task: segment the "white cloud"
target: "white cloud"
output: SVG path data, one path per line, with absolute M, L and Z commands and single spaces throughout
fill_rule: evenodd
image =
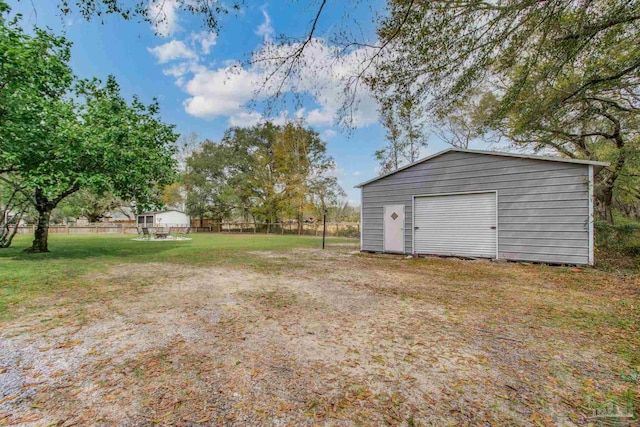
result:
M 312 125 L 325 125 L 329 126 L 333 124 L 334 118 L 335 113 L 330 112 L 325 110 L 315 109 L 310 111 L 306 118 L 307 122 Z
M 209 54 L 212 46 L 216 45 L 217 41 L 217 33 L 210 31 L 204 31 L 197 33 L 191 33 L 191 41 L 192 45 L 199 45 L 200 50 L 204 54 Z
M 227 67 L 214 70 L 208 70 L 197 72 L 189 82 L 183 87 L 190 96 L 184 103 L 187 113 L 202 118 L 214 118 L 218 116 L 227 116 L 231 117 L 239 114 L 244 111 L 244 105 L 253 98 L 255 88 L 259 84 L 261 77 L 257 74 L 239 67 Z
M 152 27 L 160 36 L 169 36 L 180 30 L 181 28 L 178 23 L 178 10 L 180 6 L 179 0 L 150 0 L 147 10 L 147 13 L 152 25 Z
M 353 176 L 357 176 L 361 175 L 361 172 L 359 171 L 355 171 L 354 173 L 353 171 Z
M 289 111 L 285 110 L 279 113 L 276 117 L 268 119 L 273 124 L 278 126 L 282 126 L 286 124 L 288 120 L 288 112 Z
M 328 140 L 329 140 L 336 136 L 337 134 L 337 132 L 331 129 L 326 129 L 322 134 L 323 139 Z
M 177 60 L 186 59 L 198 60 L 198 55 L 192 50 L 186 46 L 184 42 L 176 40 L 171 41 L 166 43 L 152 48 L 147 49 L 157 58 L 159 63 L 165 63 Z
M 320 39 L 314 39 L 307 47 L 301 60 L 302 67 L 291 75 L 281 87 L 284 69 L 279 69 L 270 58 L 286 56 L 298 48 L 297 44 L 276 45 L 266 42 L 260 51 L 254 55 L 251 66 L 243 66 L 233 61 L 219 60 L 219 68 L 209 68 L 199 63 L 197 54 L 181 41 L 174 40 L 161 46 L 149 49 L 158 59 L 160 63 L 183 60 L 162 72 L 176 78 L 176 83 L 190 96 L 183 102 L 186 112 L 194 116 L 209 119 L 221 116 L 226 117 L 236 125 L 264 120 L 261 115 L 247 112 L 246 107 L 250 101 L 263 101 L 280 90 L 284 94 L 297 94 L 311 97 L 317 105 L 310 111 L 300 107 L 294 114 L 294 118 L 305 118 L 308 124 L 323 127 L 344 124 L 356 127 L 363 127 L 376 122 L 378 118 L 377 105 L 371 93 L 362 83 L 358 92 L 351 98 L 344 85 L 355 75 L 364 72 L 363 64 L 371 53 L 367 48 L 358 49 L 345 56 L 338 57 L 339 47 L 328 45 Z M 203 52 L 215 43 L 215 36 L 210 36 L 204 45 L 205 34 L 192 35 L 192 44 L 198 44 Z M 281 114 L 271 119 L 278 123 L 285 123 L 289 113 Z M 353 106 L 352 114 L 347 116 L 341 109 L 347 102 Z M 329 138 L 334 136 L 329 132 L 324 136 Z M 265 25 L 268 16 L 265 11 Z
M 288 120 L 288 111 L 284 110 L 274 117 L 265 117 L 260 113 L 256 112 L 242 111 L 236 113 L 229 118 L 229 126 L 248 127 L 254 126 L 259 123 L 263 123 L 269 121 L 275 125 L 282 126 L 286 124 Z
M 163 69 L 163 74 L 172 76 L 176 78 L 182 77 L 185 74 L 189 71 L 189 64 L 187 63 L 183 63 L 179 64 L 169 68 Z
M 242 111 L 237 113 L 236 113 L 229 118 L 229 125 L 239 127 L 251 127 L 261 122 L 263 118 L 261 114 L 256 112 L 248 112 Z
M 264 22 L 259 25 L 255 32 L 258 36 L 263 37 L 264 42 L 271 42 L 273 39 L 274 29 L 271 23 L 271 19 L 264 6 L 261 10 L 263 14 L 264 18 Z
M 355 76 L 370 77 L 374 67 L 366 67 L 375 50 L 370 48 L 362 48 L 356 49 L 345 55 L 340 55 L 340 47 L 327 44 L 321 39 L 313 39 L 305 48 L 300 63 L 302 67 L 290 76 L 285 91 L 312 95 L 320 108 L 311 111 L 307 117 L 309 123 L 320 125 L 333 125 L 336 121 L 356 127 L 363 127 L 378 121 L 377 105 L 373 95 L 364 84 L 360 84 L 356 93 L 345 91 L 345 87 Z M 277 63 L 269 58 L 280 58 L 289 56 L 300 47 L 299 43 L 278 45 L 268 43 L 253 56 L 254 63 L 261 64 L 259 68 L 264 76 L 273 74 L 273 84 L 277 84 L 285 78 L 284 74 L 288 72 L 288 67 L 277 68 Z M 340 110 L 347 103 L 353 107 L 350 115 L 346 115 Z

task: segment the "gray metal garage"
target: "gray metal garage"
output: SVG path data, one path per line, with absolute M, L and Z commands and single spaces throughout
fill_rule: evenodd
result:
M 474 150 L 448 149 L 404 167 L 360 184 L 362 201 L 361 225 L 361 251 L 459 256 L 570 264 L 593 264 L 593 178 L 607 163 L 591 161 Z

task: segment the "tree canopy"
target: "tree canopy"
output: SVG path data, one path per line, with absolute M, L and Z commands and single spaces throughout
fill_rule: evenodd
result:
M 330 38 L 338 56 L 362 62 L 353 68 L 354 75 L 346 77 L 345 104 L 353 103 L 353 92 L 363 80 L 375 93 L 386 111 L 391 103 L 398 107 L 409 98 L 446 141 L 462 147 L 477 139 L 486 144 L 499 138 L 519 150 L 557 154 L 569 157 L 609 161 L 611 166 L 599 174 L 597 192 L 601 215 L 611 220 L 611 206 L 640 202 L 638 130 L 640 50 L 640 2 L 625 0 L 437 0 L 422 2 L 411 0 L 387 0 L 385 12 L 371 16 L 377 30 L 377 40 L 358 39 L 360 25 L 350 25 L 355 31 L 333 22 Z M 305 51 L 324 42 L 318 35 L 319 23 L 330 7 L 325 0 L 314 3 L 307 33 L 300 37 L 282 37 L 283 51 L 275 44 L 269 44 L 266 54 L 256 56 L 277 71 L 269 75 L 269 79 L 295 79 L 298 72 L 304 72 Z M 110 0 L 59 0 L 63 14 L 78 10 L 86 17 L 99 16 L 103 13 L 119 13 L 126 18 L 136 14 L 146 19 L 162 1 L 138 2 L 132 9 L 121 9 L 121 2 Z M 204 17 L 210 29 L 218 29 L 218 17 L 227 10 L 205 7 L 207 0 L 176 0 L 172 5 Z M 386 161 L 395 157 L 394 141 L 379 154 Z M 348 115 L 352 105 L 346 105 L 342 112 Z M 243 2 L 233 2 L 231 8 L 237 8 Z M 275 83 L 278 88 L 287 87 L 283 82 Z
M 220 17 L 234 11 L 239 11 L 240 7 L 244 4 L 244 0 L 233 0 L 229 2 L 213 2 L 209 0 L 132 0 L 128 1 L 116 0 L 58 0 L 58 7 L 62 14 L 66 15 L 74 13 L 78 13 L 87 20 L 100 19 L 109 14 L 117 15 L 126 20 L 137 19 L 157 24 L 165 22 L 170 11 L 164 8 L 174 8 L 201 17 L 205 25 L 212 31 L 218 31 L 220 26 Z
M 388 2 L 388 16 L 379 24 L 378 35 L 388 48 L 387 60 L 377 64 L 376 75 L 369 81 L 373 89 L 388 102 L 399 104 L 407 95 L 422 102 L 424 114 L 443 118 L 484 116 L 469 135 L 476 136 L 486 131 L 498 131 L 518 148 L 555 153 L 569 157 L 609 161 L 612 165 L 600 175 L 598 196 L 604 217 L 611 219 L 611 206 L 616 193 L 627 193 L 629 183 L 622 184 L 638 167 L 640 147 L 638 130 L 640 67 L 640 3 L 621 0 L 568 1 L 503 0 L 492 2 L 467 0 L 418 2 L 411 0 L 393 0 Z M 472 108 L 478 92 L 488 96 Z
M 175 162 L 172 158 L 177 137 L 171 125 L 164 124 L 158 117 L 159 108 L 156 101 L 146 106 L 136 97 L 130 102 L 125 100 L 114 77 L 110 76 L 106 81 L 77 79 L 69 67 L 69 43 L 63 38 L 37 28 L 33 35 L 25 34 L 17 18 L 10 21 L 0 18 L 0 52 L 2 63 L 0 70 L 0 179 L 20 192 L 35 207 L 39 215 L 32 252 L 48 252 L 47 237 L 51 211 L 65 198 L 86 187 L 99 194 L 108 192 L 118 197 L 135 201 L 142 206 L 151 204 L 161 192 L 164 185 L 173 182 Z
M 186 160 L 186 170 L 182 178 L 187 191 L 187 208 L 190 214 L 199 218 L 207 217 L 220 220 L 235 217 L 258 220 L 272 223 L 286 219 L 296 219 L 302 225 L 304 212 L 316 212 L 336 203 L 343 192 L 331 172 L 335 167 L 334 161 L 326 152 L 326 145 L 315 131 L 308 129 L 297 123 L 291 123 L 281 126 L 266 123 L 249 128 L 230 128 L 219 143 L 207 141 Z
M 374 155 L 379 164 L 382 173 L 386 173 L 396 169 L 403 165 L 418 161 L 422 149 L 427 147 L 428 143 L 425 127 L 425 121 L 420 107 L 420 103 L 408 96 L 399 103 L 382 101 L 381 112 L 382 124 L 386 129 L 387 144 L 383 148 L 376 151 Z

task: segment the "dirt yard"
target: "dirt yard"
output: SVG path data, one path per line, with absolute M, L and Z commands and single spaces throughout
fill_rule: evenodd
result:
M 638 414 L 640 284 L 637 277 L 566 268 L 447 259 L 408 259 L 404 257 L 358 254 L 354 245 L 339 245 L 324 251 L 304 248 L 281 252 L 255 251 L 246 253 L 268 267 L 259 269 L 189 266 L 174 264 L 122 264 L 108 273 L 93 273 L 88 279 L 93 285 L 49 297 L 47 311 L 30 312 L 2 324 L 0 347 L 0 425 L 66 426 L 79 425 L 372 426 L 395 425 L 409 426 L 602 425 L 617 410 L 616 420 L 631 425 Z

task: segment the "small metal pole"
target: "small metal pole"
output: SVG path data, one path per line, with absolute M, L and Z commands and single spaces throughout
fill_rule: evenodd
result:
M 325 209 L 323 209 L 323 240 L 322 245 L 323 251 L 325 248 L 326 230 L 326 222 L 327 210 Z

